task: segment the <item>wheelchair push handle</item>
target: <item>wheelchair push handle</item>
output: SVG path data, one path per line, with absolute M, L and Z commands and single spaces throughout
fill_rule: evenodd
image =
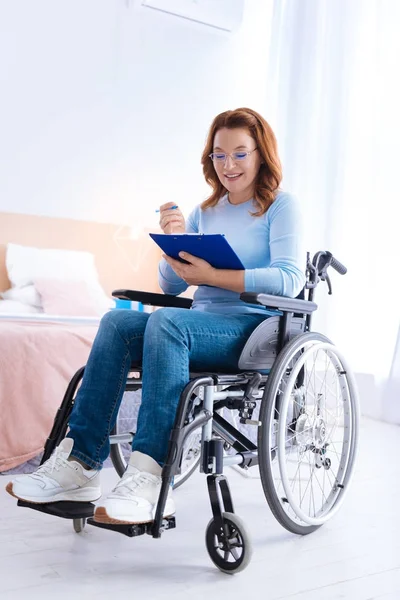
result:
M 328 293 L 332 295 L 332 287 L 329 275 L 328 274 L 328 269 L 331 265 L 338 273 L 343 275 L 347 273 L 347 268 L 328 251 L 320 251 L 316 253 L 311 262 L 309 253 L 307 253 L 307 278 L 306 289 L 314 290 L 320 281 L 325 281 L 328 286 Z M 312 297 L 308 299 L 312 299 Z
M 330 264 L 338 273 L 343 275 L 347 273 L 347 269 L 342 263 L 332 256 L 331 262 Z
M 325 280 L 327 275 L 327 269 L 331 266 L 339 273 L 343 275 L 347 273 L 347 268 L 337 259 L 333 256 L 331 252 L 327 251 L 318 251 L 314 256 L 312 262 L 313 270 L 315 270 L 317 275 L 323 280 Z M 308 256 L 308 263 L 309 261 L 309 254 Z

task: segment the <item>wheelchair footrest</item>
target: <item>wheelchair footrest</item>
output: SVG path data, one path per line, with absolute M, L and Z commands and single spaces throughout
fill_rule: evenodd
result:
M 153 531 L 153 522 L 138 524 L 113 524 L 97 522 L 92 517 L 87 520 L 88 524 L 101 528 L 108 529 L 125 535 L 129 537 L 134 537 L 142 535 L 146 533 L 152 535 Z M 162 530 L 172 529 L 176 527 L 175 517 L 167 517 L 163 519 L 161 527 Z
M 22 507 L 26 507 L 55 516 L 68 519 L 86 519 L 92 517 L 96 506 L 90 502 L 80 502 L 64 501 L 41 504 L 18 500 L 17 505 Z

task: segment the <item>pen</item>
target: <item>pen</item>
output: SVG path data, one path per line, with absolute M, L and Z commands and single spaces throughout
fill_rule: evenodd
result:
M 176 209 L 179 207 L 176 205 L 173 206 L 168 209 L 169 210 Z M 158 209 L 155 210 L 156 214 L 157 213 L 161 211 Z

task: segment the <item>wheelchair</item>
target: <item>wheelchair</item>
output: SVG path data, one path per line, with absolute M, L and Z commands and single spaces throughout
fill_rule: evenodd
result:
M 350 484 L 357 450 L 359 423 L 359 406 L 354 378 L 344 357 L 328 338 L 311 330 L 312 315 L 317 308 L 313 295 L 319 282 L 326 281 L 331 295 L 332 289 L 328 267 L 344 275 L 348 270 L 328 251 L 320 251 L 311 259 L 307 252 L 305 288 L 297 299 L 258 293 L 243 292 L 239 298 L 246 303 L 262 305 L 276 310 L 276 315 L 266 319 L 251 334 L 241 354 L 237 371 L 230 373 L 190 373 L 190 380 L 181 394 L 174 425 L 171 431 L 167 459 L 162 471 L 162 484 L 153 522 L 141 524 L 106 524 L 93 521 L 94 504 L 86 502 L 58 502 L 38 505 L 19 500 L 18 505 L 73 520 L 75 532 L 82 531 L 86 523 L 133 537 L 147 533 L 158 539 L 163 532 L 176 526 L 175 517 L 162 518 L 169 487 L 182 485 L 197 468 L 206 475 L 212 515 L 206 529 L 206 547 L 212 562 L 223 572 L 231 574 L 243 570 L 250 562 L 252 551 L 250 536 L 243 521 L 235 512 L 224 467 L 231 466 L 246 470 L 258 464 L 264 494 L 274 516 L 283 527 L 295 534 L 306 535 L 318 529 L 340 509 Z M 66 435 L 69 418 L 84 370 L 84 366 L 74 376 L 69 384 L 45 446 L 42 463 L 50 457 L 54 449 Z M 190 308 L 192 300 L 181 297 L 127 290 L 117 290 L 112 293 L 115 298 L 134 300 L 150 305 Z M 127 464 L 122 445 L 131 443 L 134 432 L 119 431 L 117 424 L 110 434 L 110 456 L 117 471 L 121 476 Z M 140 365 L 133 365 L 126 384 L 126 391 L 140 390 L 142 383 Z M 257 445 L 225 416 L 227 412 L 236 414 L 241 425 L 257 430 Z

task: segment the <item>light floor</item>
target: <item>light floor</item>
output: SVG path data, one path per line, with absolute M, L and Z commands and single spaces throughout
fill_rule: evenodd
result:
M 0 600 L 87 599 L 102 600 L 119 597 L 152 600 L 171 598 L 177 600 L 189 598 L 264 600 L 328 600 L 338 599 L 361 600 L 400 600 L 400 427 L 364 419 L 362 423 L 360 449 L 354 481 L 346 501 L 339 513 L 327 524 L 309 536 L 299 537 L 286 532 L 275 520 L 268 508 L 256 473 L 249 479 L 231 469 L 227 469 L 236 511 L 244 519 L 253 538 L 254 552 L 252 562 L 246 570 L 231 577 L 219 572 L 210 561 L 204 543 L 204 532 L 210 516 L 205 477 L 197 472 L 176 494 L 177 509 L 177 529 L 165 532 L 159 541 L 147 536 L 131 539 L 116 533 L 88 526 L 81 535 L 74 533 L 70 522 L 16 506 L 16 502 L 2 489 L 10 477 L 0 477 Z M 108 492 L 117 477 L 113 469 L 104 469 L 103 474 L 104 489 Z

